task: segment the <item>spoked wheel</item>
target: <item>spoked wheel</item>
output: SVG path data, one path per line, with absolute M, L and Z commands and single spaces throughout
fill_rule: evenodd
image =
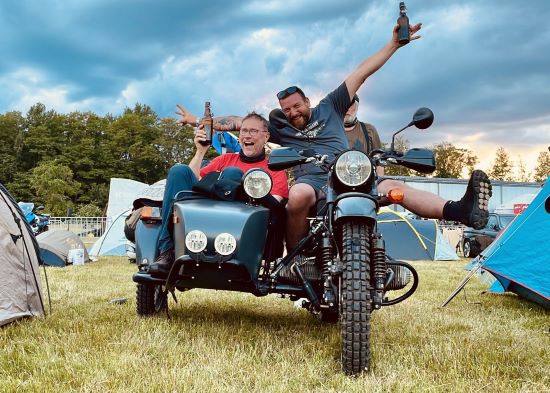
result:
M 150 316 L 167 310 L 167 295 L 163 293 L 163 287 L 159 285 L 138 283 L 136 294 L 137 296 L 136 301 L 137 313 L 141 316 Z
M 366 223 L 349 221 L 342 225 L 342 259 L 343 269 L 340 292 L 340 301 L 341 313 L 340 324 L 342 343 L 342 353 L 341 358 L 343 371 L 349 375 L 356 375 L 369 367 L 371 355 L 370 348 L 370 325 L 371 303 L 370 280 L 370 230 Z

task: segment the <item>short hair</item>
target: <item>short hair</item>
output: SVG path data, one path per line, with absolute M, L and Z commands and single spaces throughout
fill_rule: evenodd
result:
M 245 122 L 244 121 L 250 118 L 253 118 L 259 120 L 265 128 L 266 131 L 269 132 L 269 123 L 265 117 L 260 114 L 255 112 L 256 111 L 252 111 L 242 118 L 242 120 L 241 124 Z

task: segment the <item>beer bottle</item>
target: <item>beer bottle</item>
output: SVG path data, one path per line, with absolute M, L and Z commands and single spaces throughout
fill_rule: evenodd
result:
M 210 107 L 210 102 L 206 101 L 205 104 L 204 116 L 201 120 L 201 124 L 203 125 L 203 130 L 206 134 L 206 139 L 207 140 L 199 142 L 204 146 L 211 145 L 212 141 L 213 127 L 213 119 Z
M 406 14 L 407 10 L 404 2 L 400 2 L 399 6 L 400 10 L 400 14 L 397 20 L 398 25 L 399 23 L 398 37 L 398 41 L 400 45 L 404 45 L 409 43 L 410 39 L 409 20 Z

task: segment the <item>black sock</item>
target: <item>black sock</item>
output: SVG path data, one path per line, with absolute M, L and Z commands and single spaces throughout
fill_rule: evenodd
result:
M 464 209 L 462 201 L 447 201 L 443 209 L 443 219 L 449 221 L 453 221 L 462 222 L 464 215 Z

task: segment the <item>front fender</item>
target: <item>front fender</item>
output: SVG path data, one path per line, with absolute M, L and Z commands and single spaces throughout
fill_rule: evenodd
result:
M 372 221 L 373 225 L 376 220 L 377 214 L 377 205 L 372 199 L 365 195 L 365 196 L 355 194 L 350 196 L 342 195 L 337 199 L 334 211 L 334 221 L 335 223 L 344 218 L 365 218 Z

